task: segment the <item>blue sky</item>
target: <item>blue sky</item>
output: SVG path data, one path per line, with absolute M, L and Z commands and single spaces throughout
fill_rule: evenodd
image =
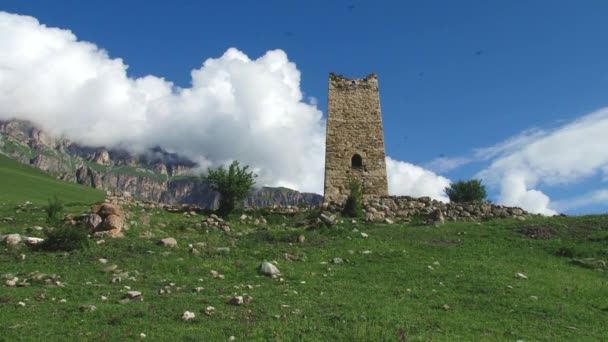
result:
M 121 58 L 129 67 L 127 73 L 132 79 L 154 74 L 184 88 L 191 87 L 191 70 L 199 68 L 206 58 L 218 58 L 233 46 L 254 60 L 272 49 L 282 49 L 301 73 L 301 90 L 306 98 L 315 97 L 319 108 L 325 116 L 328 72 L 333 71 L 351 77 L 362 77 L 374 71 L 379 77 L 387 154 L 394 159 L 426 167 L 452 180 L 472 178 L 487 168 L 496 158 L 475 158 L 475 149 L 494 146 L 532 130 L 541 130 L 548 135 L 573 121 L 608 105 L 608 2 L 602 1 L 311 1 L 228 1 L 215 3 L 199 1 L 0 1 L 0 10 L 36 17 L 42 25 L 70 30 L 82 41 L 89 41 L 106 50 L 111 58 Z M 599 165 L 591 174 L 546 184 L 541 178 L 529 187 L 541 191 L 554 201 L 571 201 L 604 187 L 606 178 Z M 574 208 L 566 206 L 569 213 L 602 212 L 608 208 L 606 199 Z M 436 158 L 463 158 L 469 161 L 453 169 L 436 169 Z M 491 198 L 500 199 L 501 187 L 491 187 Z

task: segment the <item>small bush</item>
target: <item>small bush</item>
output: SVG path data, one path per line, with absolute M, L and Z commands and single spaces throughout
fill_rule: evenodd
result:
M 356 179 L 352 178 L 349 181 L 349 185 L 350 193 L 345 204 L 343 211 L 343 215 L 351 217 L 359 217 L 363 215 L 362 204 L 362 194 L 360 182 Z
M 234 161 L 227 170 L 222 166 L 216 169 L 209 168 L 207 176 L 202 176 L 201 179 L 209 184 L 210 188 L 220 194 L 219 209 L 218 207 L 217 214 L 224 217 L 228 216 L 236 207 L 238 202 L 246 198 L 255 183 L 254 178 L 258 176 L 251 171 L 248 171 L 249 166 L 245 166 L 241 168 L 238 161 Z
M 445 188 L 444 191 L 449 198 L 451 202 L 481 202 L 486 198 L 487 194 L 485 187 L 481 182 L 481 180 L 473 179 L 468 181 L 460 180 L 456 183 L 452 183 L 450 186 Z
M 49 221 L 56 220 L 59 218 L 59 214 L 64 208 L 63 202 L 55 195 L 52 199 L 48 199 L 48 206 L 44 209 L 47 214 L 47 218 Z
M 87 247 L 89 243 L 87 233 L 81 226 L 72 226 L 62 225 L 51 231 L 47 232 L 46 238 L 39 246 L 40 250 L 51 251 L 71 251 Z

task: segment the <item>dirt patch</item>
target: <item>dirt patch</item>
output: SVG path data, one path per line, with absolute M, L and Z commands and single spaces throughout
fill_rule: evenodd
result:
M 462 244 L 461 241 L 457 240 L 431 240 L 429 244 L 437 246 L 446 247 L 457 247 L 461 245 Z
M 523 227 L 520 232 L 524 235 L 531 239 L 541 240 L 545 240 L 550 239 L 555 235 L 555 230 L 550 227 L 542 225 L 533 225 L 531 226 Z

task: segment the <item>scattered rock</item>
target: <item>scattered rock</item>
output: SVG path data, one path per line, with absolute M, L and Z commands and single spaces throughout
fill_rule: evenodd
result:
M 4 242 L 8 245 L 16 246 L 17 245 L 22 242 L 22 236 L 19 234 L 9 234 L 4 237 Z
M 341 264 L 345 261 L 341 258 L 337 257 L 332 259 L 331 260 L 330 262 L 334 264 Z
M 279 274 L 280 272 L 276 266 L 269 262 L 265 261 L 264 260 L 259 267 L 259 272 L 264 275 L 271 276 Z
M 177 247 L 177 242 L 174 238 L 170 237 L 169 238 L 165 238 L 160 240 L 159 243 L 167 247 L 173 248 Z
M 89 214 L 84 216 L 83 219 L 83 223 L 85 226 L 85 228 L 92 232 L 95 231 L 98 226 L 102 223 L 103 219 L 98 214 L 92 213 L 94 214 Z
M 82 305 L 79 307 L 80 311 L 85 312 L 91 312 L 97 310 L 96 306 L 92 305 Z
M 112 265 L 106 266 L 103 270 L 103 272 L 107 272 L 106 273 L 115 271 L 118 267 L 118 266 L 114 264 Z
M 389 218 L 385 218 L 384 221 L 384 223 L 389 224 L 394 224 L 394 221 Z
M 237 305 L 238 306 L 243 304 L 244 302 L 244 300 L 242 296 L 235 296 L 228 300 L 227 304 L 233 305 Z
M 128 291 L 126 295 L 126 298 L 132 299 L 141 298 L 142 294 L 141 292 L 137 291 Z
M 335 225 L 336 221 L 336 216 L 328 212 L 324 212 L 319 215 L 319 220 L 320 218 L 321 222 L 329 226 L 331 226 Z
M 368 238 L 369 236 L 369 235 L 363 232 L 360 233 L 363 238 Z
M 195 318 L 195 314 L 194 313 L 189 311 L 185 311 L 182 316 L 182 320 L 189 321 L 187 320 L 191 320 Z
M 214 314 L 215 312 L 215 308 L 213 306 L 209 306 L 207 307 L 206 307 L 204 311 L 207 316 L 210 316 Z
M 303 243 L 305 240 L 305 236 L 302 234 L 301 233 L 298 237 L 298 241 L 299 243 Z
M 521 273 L 516 273 L 514 277 L 518 279 L 528 279 L 528 278 L 525 274 Z
M 228 247 L 217 247 L 216 250 L 219 253 L 225 254 L 229 254 L 230 252 L 230 248 Z
M 25 243 L 31 246 L 37 245 L 43 242 L 44 240 L 45 239 L 34 237 L 25 237 Z

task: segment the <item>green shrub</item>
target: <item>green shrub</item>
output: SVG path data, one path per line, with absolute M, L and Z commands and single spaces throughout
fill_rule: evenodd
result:
M 48 206 L 44 209 L 47 214 L 47 218 L 49 221 L 56 220 L 60 217 L 58 217 L 59 214 L 64 208 L 63 202 L 55 195 L 52 199 L 48 199 Z
M 207 176 L 201 176 L 203 180 L 209 183 L 211 189 L 220 193 L 220 200 L 219 207 L 217 211 L 218 215 L 225 217 L 231 213 L 235 208 L 238 202 L 246 198 L 255 183 L 253 178 L 258 177 L 252 171 L 248 172 L 247 170 L 249 166 L 240 167 L 238 161 L 234 161 L 227 170 L 222 166 L 216 169 L 209 168 Z
M 452 183 L 450 186 L 445 188 L 444 191 L 449 198 L 451 202 L 481 202 L 486 198 L 487 194 L 485 187 L 481 182 L 481 180 L 473 179 L 468 181 L 460 180 L 456 183 Z
M 39 249 L 47 251 L 71 251 L 83 248 L 88 247 L 88 238 L 86 230 L 79 226 L 75 226 L 61 225 L 55 229 L 47 232 L 45 240 L 39 245 Z
M 350 193 L 346 201 L 343 211 L 343 215 L 351 217 L 359 217 L 363 215 L 362 204 L 362 195 L 361 184 L 357 179 L 351 178 L 349 181 L 349 187 Z

